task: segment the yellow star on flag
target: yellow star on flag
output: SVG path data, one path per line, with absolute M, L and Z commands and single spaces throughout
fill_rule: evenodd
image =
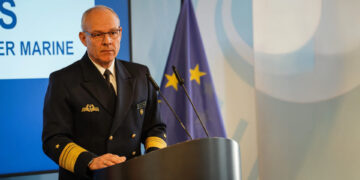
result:
M 191 73 L 190 81 L 193 80 L 195 80 L 199 85 L 200 83 L 200 77 L 206 75 L 206 74 L 205 72 L 201 72 L 199 69 L 199 64 L 197 64 L 194 69 L 190 69 L 190 75 Z
M 172 86 L 177 92 L 178 88 L 177 85 L 178 85 L 178 81 L 174 73 L 171 75 L 171 76 L 167 74 L 165 74 L 165 78 L 166 77 L 168 81 L 166 85 L 165 84 L 165 88 L 170 87 L 168 86 Z

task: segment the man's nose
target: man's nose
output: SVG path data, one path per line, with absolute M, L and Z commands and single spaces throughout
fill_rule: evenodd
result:
M 110 44 L 112 41 L 112 39 L 109 34 L 104 34 L 103 41 L 102 40 L 103 44 Z

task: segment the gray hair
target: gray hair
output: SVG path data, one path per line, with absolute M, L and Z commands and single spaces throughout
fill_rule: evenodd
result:
M 81 25 L 82 31 L 85 31 L 85 25 L 86 19 L 89 13 L 90 13 L 94 10 L 99 9 L 103 9 L 108 10 L 115 15 L 115 16 L 119 21 L 120 24 L 120 20 L 116 12 L 112 9 L 106 6 L 102 5 L 98 5 L 96 6 L 95 6 L 86 10 L 83 14 L 82 17 L 81 21 Z

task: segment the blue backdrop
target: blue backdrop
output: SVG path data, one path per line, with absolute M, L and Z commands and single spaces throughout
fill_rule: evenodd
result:
M 85 47 L 77 47 L 77 34 L 72 33 L 74 42 L 71 51 L 73 54 L 52 55 L 40 54 L 25 57 L 16 51 L 19 44 L 22 40 L 14 40 L 19 37 L 10 34 L 13 32 L 30 32 L 26 38 L 24 34 L 22 39 L 30 38 L 32 42 L 44 42 L 43 36 L 41 33 L 42 28 L 41 24 L 52 23 L 53 20 L 56 26 L 74 29 L 78 32 L 80 29 L 80 22 L 78 18 L 71 21 L 62 21 L 64 14 L 64 9 L 57 7 L 58 10 L 52 11 L 47 10 L 49 5 L 46 1 L 40 0 L 36 0 L 29 4 L 14 0 L 0 0 L 0 64 L 5 70 L 0 70 L 0 159 L 2 163 L 0 165 L 0 176 L 18 173 L 26 173 L 40 171 L 56 170 L 58 168 L 56 164 L 49 159 L 42 151 L 41 135 L 42 129 L 42 113 L 44 97 L 47 88 L 49 72 L 64 67 L 78 59 L 82 56 L 85 51 Z M 67 11 L 72 11 L 81 17 L 83 10 L 89 8 L 85 6 L 102 4 L 112 8 L 118 13 L 123 29 L 123 37 L 121 43 L 121 49 L 117 58 L 129 61 L 131 56 L 130 53 L 130 33 L 128 11 L 128 0 L 122 0 L 118 1 L 114 0 L 94 0 L 77 2 L 77 5 L 64 4 L 64 8 L 68 7 Z M 66 41 L 70 36 L 66 36 L 61 29 L 50 27 L 53 31 L 47 31 L 54 34 L 48 37 L 45 41 L 50 41 L 56 39 Z M 34 20 L 32 26 L 24 26 L 26 16 L 34 11 L 34 9 L 41 9 L 42 16 L 38 16 L 39 19 Z M 13 42 L 14 47 L 13 52 L 7 53 L 6 48 L 6 42 Z M 15 19 L 8 12 L 12 12 L 16 19 L 15 25 L 12 29 L 5 25 L 13 23 Z M 49 61 L 48 64 L 35 61 L 42 58 Z M 44 69 L 51 70 L 38 75 L 32 75 L 39 71 L 44 71 Z M 51 63 L 51 59 L 58 58 L 57 62 Z M 53 68 L 53 64 L 59 64 L 59 60 L 61 64 Z M 51 19 L 51 17 L 59 17 L 55 19 Z M 19 78 L 16 74 L 22 74 Z M 74 28 L 72 23 L 77 24 Z M 36 49 L 36 45 L 32 48 Z

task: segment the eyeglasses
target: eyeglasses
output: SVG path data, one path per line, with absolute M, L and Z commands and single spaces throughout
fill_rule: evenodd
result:
M 116 29 L 118 30 L 114 30 L 109 32 L 100 32 L 90 33 L 86 31 L 82 31 L 88 35 L 92 36 L 90 37 L 96 40 L 99 40 L 104 38 L 107 33 L 109 35 L 111 39 L 115 39 L 119 37 L 121 30 L 122 29 Z

